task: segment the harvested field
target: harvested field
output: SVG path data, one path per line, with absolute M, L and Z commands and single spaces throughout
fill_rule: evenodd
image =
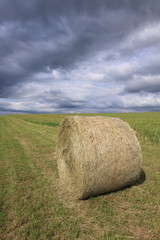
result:
M 130 114 L 99 114 L 104 116 L 118 117 L 129 123 L 133 129 L 137 131 L 137 136 L 142 147 L 143 163 L 142 167 L 146 175 L 145 181 L 141 184 L 119 191 L 113 193 L 90 198 L 86 200 L 72 200 L 59 189 L 57 182 L 58 178 L 57 163 L 55 152 L 57 141 L 59 128 L 58 124 L 52 126 L 40 124 L 44 122 L 60 123 L 66 115 L 50 114 L 16 115 L 0 116 L 0 194 L 0 240 L 33 240 L 37 239 L 42 240 L 91 239 L 99 240 L 108 239 L 114 240 L 125 239 L 151 239 L 155 240 L 160 239 L 160 200 L 159 196 L 160 188 L 159 184 L 160 180 L 160 113 L 132 113 Z M 94 116 L 96 114 L 89 114 Z

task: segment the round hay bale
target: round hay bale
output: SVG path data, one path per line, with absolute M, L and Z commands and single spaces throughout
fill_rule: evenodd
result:
M 141 169 L 141 151 L 140 146 L 134 132 L 127 123 L 119 119 L 106 117 L 90 117 L 70 116 L 65 118 L 61 124 L 58 141 L 57 152 L 59 176 L 61 182 L 66 189 L 72 190 L 76 198 L 83 199 L 92 196 L 117 190 L 123 187 L 133 184 L 139 177 Z

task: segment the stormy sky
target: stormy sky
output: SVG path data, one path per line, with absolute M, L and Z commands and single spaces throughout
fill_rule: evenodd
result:
M 96 112 L 128 112 L 151 111 L 160 111 L 160 0 L 154 0 L 38 0 L 0 0 L 0 114 L 17 113 L 38 113 L 42 112 L 63 113 Z

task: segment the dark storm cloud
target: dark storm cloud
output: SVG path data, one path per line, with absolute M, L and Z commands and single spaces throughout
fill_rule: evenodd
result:
M 71 102 L 67 101 L 66 101 L 59 103 L 57 107 L 59 108 L 57 109 L 69 109 L 67 110 L 71 109 L 69 110 L 74 109 L 81 109 L 79 108 L 83 107 L 84 104 L 77 102 L 69 101 Z
M 67 0 L 0 0 L 0 97 L 17 97 L 21 98 L 34 95 L 40 105 L 41 103 L 40 97 L 44 97 L 45 105 L 50 104 L 50 99 L 45 96 L 49 94 L 47 89 L 51 82 L 55 82 L 51 90 L 55 103 L 54 107 L 57 109 L 85 109 L 85 105 L 93 100 L 90 94 L 80 94 L 79 99 L 68 98 L 69 90 L 62 87 L 59 82 L 70 81 L 71 89 L 74 81 L 94 81 L 97 77 L 97 81 L 114 83 L 113 87 L 120 88 L 117 84 L 121 83 L 126 94 L 143 92 L 150 93 L 154 93 L 159 92 L 159 80 L 160 70 L 159 57 L 157 53 L 160 49 L 159 40 L 160 42 L 160 0 L 144 0 L 146 1 L 132 0 Z M 95 109 L 102 109 L 108 107 L 104 104 L 103 106 L 104 99 L 101 99 L 102 103 L 96 103 Z M 28 110 L 32 111 L 32 106 L 25 103 L 22 108 Z M 51 72 L 55 70 L 61 72 L 60 77 L 55 77 Z M 115 100 L 111 106 L 112 108 L 121 107 Z M 93 69 L 103 69 L 97 73 L 93 74 Z M 132 61 L 135 57 L 139 62 L 136 64 Z M 149 58 L 149 55 L 155 55 L 155 58 Z M 89 75 L 86 71 L 85 68 L 90 70 Z M 10 106 L 4 104 L 5 109 Z M 101 98 L 101 90 L 99 90 L 99 95 Z M 146 78 L 151 75 L 155 77 Z M 34 84 L 39 82 L 39 86 Z M 81 88 L 80 84 L 78 83 L 79 88 Z M 83 90 L 87 91 L 84 86 Z M 46 91 L 46 95 L 42 94 Z M 32 104 L 29 100 L 28 104 Z M 88 105 L 92 108 L 91 104 Z
M 153 17 L 153 12 L 158 15 L 160 8 L 158 0 L 154 0 L 154 2 L 151 0 L 145 0 L 145 2 L 137 0 L 131 1 L 133 0 L 92 0 L 92 2 L 89 0 L 68 0 L 66 5 L 66 0 L 51 1 L 53 0 L 45 0 L 45 4 L 43 0 L 27 0 L 29 1 L 21 0 L 1 0 L 0 5 L 0 9 L 1 9 L 0 13 L 1 19 L 12 19 L 12 18 L 20 20 L 24 19 L 25 20 L 38 17 L 44 19 L 51 15 L 57 16 L 67 14 L 73 14 L 73 10 L 77 13 L 85 12 L 85 13 L 93 15 L 94 14 L 101 10 L 108 9 L 114 10 L 118 8 L 124 9 L 128 11 L 136 11 L 142 14 L 147 14 Z

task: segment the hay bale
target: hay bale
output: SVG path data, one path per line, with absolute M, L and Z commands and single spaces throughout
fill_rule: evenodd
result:
M 59 134 L 57 150 L 58 162 L 59 178 L 65 189 L 72 190 L 76 198 L 80 199 L 84 199 L 90 196 L 96 195 L 117 190 L 125 186 L 132 184 L 139 176 L 141 169 L 141 151 L 140 146 L 134 132 L 127 123 L 119 119 L 106 117 L 89 117 L 71 116 L 64 119 L 61 125 Z

